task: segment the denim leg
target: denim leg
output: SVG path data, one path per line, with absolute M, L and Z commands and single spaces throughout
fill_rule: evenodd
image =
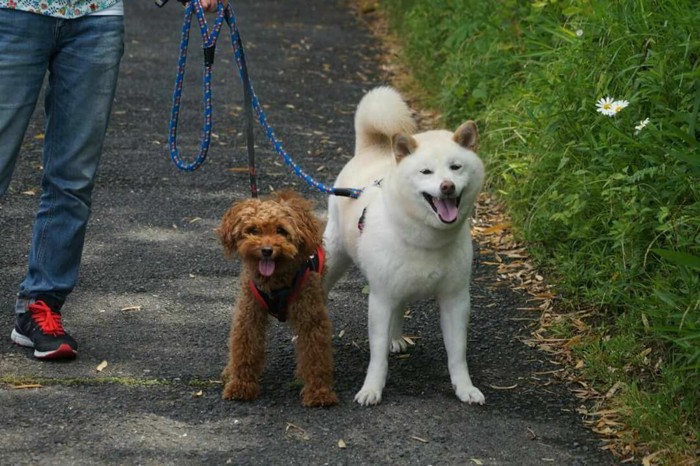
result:
M 20 286 L 19 299 L 36 297 L 62 303 L 76 285 L 90 210 L 92 192 L 117 82 L 119 63 L 123 53 L 123 18 L 119 16 L 87 16 L 71 20 L 59 20 L 55 35 L 54 51 L 49 64 L 49 81 L 45 101 L 46 123 L 41 200 L 34 227 L 27 276 Z
M 25 12 L 6 9 L 0 9 L 0 46 L 2 51 L 0 55 L 0 198 L 7 191 L 23 138 L 40 93 L 44 77 L 47 70 L 52 50 L 53 35 L 56 19 Z

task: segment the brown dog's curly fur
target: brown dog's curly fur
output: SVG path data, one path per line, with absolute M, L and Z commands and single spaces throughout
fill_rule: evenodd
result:
M 243 270 L 240 278 L 241 290 L 235 307 L 229 342 L 230 355 L 228 364 L 221 375 L 225 383 L 223 399 L 253 400 L 261 393 L 259 379 L 264 367 L 265 337 L 269 314 L 256 300 L 247 283 L 252 279 L 264 292 L 290 286 L 301 265 L 322 245 L 322 226 L 313 213 L 313 203 L 292 191 L 283 191 L 265 199 L 251 199 L 236 203 L 226 212 L 217 231 L 227 256 L 242 258 Z M 332 388 L 333 382 L 332 329 L 323 292 L 321 274 L 312 272 L 295 300 L 290 304 L 287 314 L 289 323 L 296 336 L 297 376 L 303 381 L 302 402 L 305 406 L 328 406 L 337 404 L 338 399 Z M 266 277 L 259 268 L 265 248 L 275 264 L 273 273 Z

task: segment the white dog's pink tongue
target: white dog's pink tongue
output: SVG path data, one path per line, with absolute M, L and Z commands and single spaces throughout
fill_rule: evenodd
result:
M 275 264 L 274 260 L 268 259 L 261 259 L 259 262 L 259 271 L 261 275 L 268 277 L 272 275 L 275 269 Z
M 434 198 L 434 202 L 438 212 L 439 217 L 441 218 L 443 222 L 450 223 L 456 220 L 458 214 L 458 210 L 455 199 Z

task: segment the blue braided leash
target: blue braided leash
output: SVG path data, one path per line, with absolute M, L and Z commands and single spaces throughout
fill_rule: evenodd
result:
M 275 150 L 287 166 L 310 186 L 321 192 L 332 195 L 358 198 L 363 189 L 351 188 L 340 188 L 326 185 L 315 179 L 301 168 L 286 151 L 269 124 L 249 77 L 241 36 L 237 26 L 235 14 L 230 4 L 224 5 L 223 0 L 218 0 L 216 17 L 213 27 L 209 29 L 199 0 L 186 0 L 185 20 L 183 25 L 181 47 L 170 125 L 169 141 L 171 158 L 177 167 L 184 171 L 194 171 L 206 160 L 211 134 L 211 71 L 216 41 L 224 19 L 231 30 L 231 39 L 235 60 L 244 89 L 244 104 L 248 122 L 246 131 L 248 147 L 249 171 L 252 197 L 257 197 L 257 191 L 252 120 L 252 109 L 256 113 L 258 121 Z M 193 12 L 197 16 L 203 41 L 205 56 L 204 76 L 203 80 L 205 105 L 203 133 L 200 152 L 194 162 L 187 164 L 180 159 L 176 144 L 177 124 L 186 60 L 190 26 Z
M 222 3 L 218 3 L 216 20 L 210 32 L 206 22 L 203 9 L 198 1 L 189 1 L 185 7 L 185 17 L 182 29 L 182 35 L 175 90 L 173 94 L 173 102 L 169 130 L 169 145 L 171 159 L 181 171 L 193 171 L 200 167 L 205 160 L 207 156 L 211 138 L 212 122 L 212 109 L 211 80 L 214 54 L 216 42 L 223 23 L 223 13 L 224 7 Z M 177 131 L 183 83 L 185 73 L 188 47 L 191 24 L 193 13 L 197 17 L 202 37 L 205 58 L 204 62 L 203 85 L 204 118 L 200 150 L 194 161 L 187 164 L 180 156 L 177 144 Z

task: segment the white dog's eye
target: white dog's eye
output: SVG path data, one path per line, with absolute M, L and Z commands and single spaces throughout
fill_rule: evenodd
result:
M 422 174 L 427 175 L 433 174 L 433 171 L 429 169 L 425 168 L 427 169 L 423 169 L 419 172 Z
M 450 169 L 454 171 L 458 170 L 462 168 L 462 165 L 458 164 L 452 164 L 450 167 Z

